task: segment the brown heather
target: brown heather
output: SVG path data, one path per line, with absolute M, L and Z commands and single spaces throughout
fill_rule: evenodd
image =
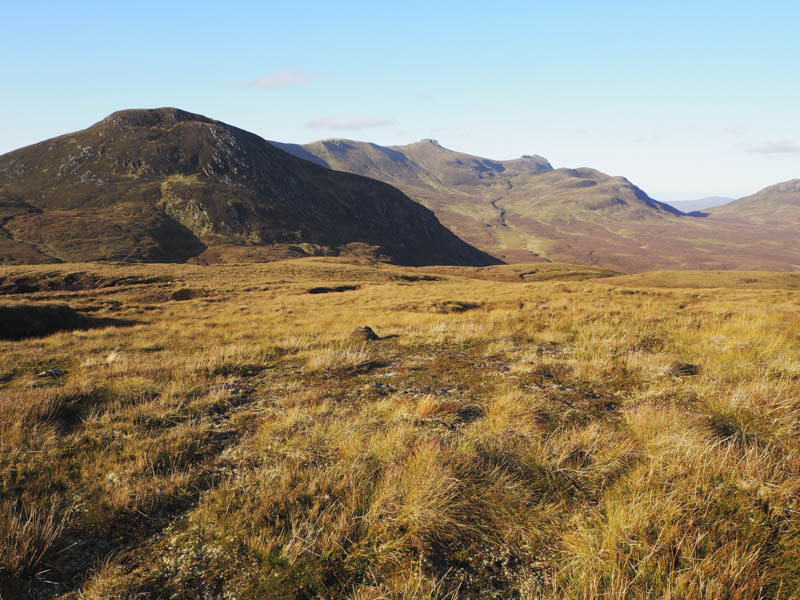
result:
M 598 269 L 541 264 L 475 269 L 370 267 L 322 258 L 255 265 L 52 265 L 1 268 L 2 290 L 11 291 L 15 280 L 50 282 L 39 291 L 5 295 L 9 302 L 63 303 L 95 320 L 93 327 L 0 344 L 0 593 L 3 599 L 322 598 L 718 599 L 796 598 L 800 593 L 800 310 L 800 276 L 787 273 L 655 273 L 618 277 Z M 349 333 L 367 324 L 383 339 L 357 344 Z M 61 377 L 36 377 L 48 368 L 64 371 Z M 308 294 L 315 287 L 356 289 Z

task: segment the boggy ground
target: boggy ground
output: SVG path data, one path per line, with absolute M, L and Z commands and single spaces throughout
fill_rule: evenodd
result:
M 170 598 L 528 598 L 794 598 L 800 594 L 800 292 L 797 274 L 713 273 L 611 277 L 607 271 L 542 264 L 464 271 L 360 266 L 320 258 L 248 266 L 134 265 L 72 265 L 1 268 L 3 302 L 63 304 L 94 318 L 127 323 L 0 343 L 0 593 L 3 598 L 121 599 Z M 367 343 L 349 334 L 367 324 L 384 339 Z

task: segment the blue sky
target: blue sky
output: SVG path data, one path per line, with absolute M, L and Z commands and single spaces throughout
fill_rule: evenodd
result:
M 0 45 L 0 153 L 90 125 L 118 108 L 175 106 L 210 116 L 277 140 L 303 142 L 336 136 L 399 145 L 434 136 L 446 147 L 498 159 L 538 153 L 557 166 L 588 166 L 627 177 L 657 199 L 680 200 L 715 194 L 741 196 L 786 179 L 800 177 L 800 3 L 787 1 L 607 2 L 352 2 L 47 2 L 3 0 Z

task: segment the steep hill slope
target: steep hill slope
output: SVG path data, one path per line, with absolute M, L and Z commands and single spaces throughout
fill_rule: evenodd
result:
M 235 248 L 249 247 L 248 259 L 262 259 L 293 255 L 356 252 L 409 265 L 437 264 L 482 265 L 498 262 L 462 241 L 442 226 L 431 212 L 388 185 L 359 176 L 335 172 L 284 153 L 256 135 L 211 119 L 172 108 L 118 111 L 85 130 L 55 138 L 0 156 L 0 262 L 82 261 L 108 259 L 134 261 L 181 261 L 200 255 L 204 261 L 215 261 Z
M 532 174 L 553 170 L 548 161 L 540 156 L 526 156 L 512 161 L 495 161 L 446 149 L 435 140 L 428 139 L 404 146 L 386 147 L 374 143 L 335 139 L 310 143 L 303 146 L 273 143 L 298 157 L 312 160 L 336 170 L 360 174 L 386 182 L 399 188 L 415 200 L 433 210 L 442 222 L 459 236 L 484 250 L 504 259 L 515 258 L 513 249 L 510 255 L 504 250 L 519 246 L 516 240 L 507 240 L 508 232 L 499 228 L 502 209 L 492 204 L 502 190 L 508 189 L 509 181 Z M 519 258 L 536 261 L 537 254 L 524 250 Z
M 508 161 L 497 161 L 452 151 L 429 139 L 405 146 L 383 147 L 375 144 L 345 140 L 328 140 L 302 145 L 283 145 L 289 152 L 337 170 L 359 173 L 391 183 L 435 212 L 442 222 L 461 238 L 508 262 L 559 261 L 594 265 L 625 271 L 641 271 L 662 268 L 743 269 L 800 269 L 800 248 L 790 242 L 797 233 L 785 231 L 777 236 L 761 222 L 734 217 L 692 217 L 673 207 L 655 200 L 625 178 L 610 176 L 593 169 L 555 169 L 544 159 L 534 155 Z

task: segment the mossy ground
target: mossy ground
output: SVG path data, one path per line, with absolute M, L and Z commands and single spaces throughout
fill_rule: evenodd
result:
M 131 325 L 76 331 L 2 344 L 0 371 L 0 592 L 3 598 L 503 598 L 793 598 L 800 594 L 800 459 L 796 448 L 800 413 L 800 298 L 792 274 L 682 274 L 675 289 L 654 274 L 650 288 L 601 272 L 534 276 L 520 266 L 460 271 L 348 265 L 332 259 L 306 259 L 258 265 L 54 265 L 0 269 L 5 282 L 45 280 L 117 281 L 116 285 L 71 289 L 52 284 L 8 300 L 63 303 L 99 318 L 123 319 Z M 351 342 L 349 333 L 366 324 L 384 339 L 364 344 Z M 358 286 L 340 293 L 308 294 L 319 287 Z M 37 378 L 35 374 L 51 367 L 64 371 L 63 377 Z

